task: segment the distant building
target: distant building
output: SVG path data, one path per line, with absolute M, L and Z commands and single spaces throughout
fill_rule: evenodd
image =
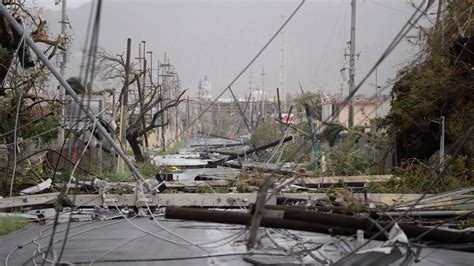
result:
M 354 126 L 364 126 L 368 127 L 371 125 L 371 121 L 376 118 L 382 118 L 386 116 L 390 107 L 390 99 L 386 96 L 382 95 L 377 97 L 368 97 L 356 96 L 353 101 L 354 111 Z M 332 97 L 323 101 L 322 108 L 322 121 L 331 121 L 331 119 L 348 127 L 348 118 L 349 116 L 348 105 L 344 104 L 344 98 L 336 97 Z M 337 113 L 340 108 L 340 111 L 337 115 Z

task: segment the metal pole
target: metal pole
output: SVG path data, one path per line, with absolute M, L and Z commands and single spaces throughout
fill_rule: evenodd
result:
M 350 52 L 350 61 L 349 74 L 349 93 L 353 92 L 355 88 L 355 38 L 356 16 L 356 0 L 352 0 L 351 5 L 352 9 L 351 10 L 351 29 Z M 348 125 L 351 129 L 354 125 L 354 113 L 353 98 L 352 96 L 349 100 L 349 114 Z
M 35 53 L 40 61 L 42 61 L 64 88 L 65 90 L 78 105 L 79 105 L 83 112 L 85 112 L 91 121 L 95 120 L 96 118 L 89 108 L 81 104 L 81 99 L 64 79 L 57 70 L 43 53 L 42 51 L 24 31 L 22 27 L 16 22 L 4 5 L 0 5 L 0 14 L 5 18 L 6 18 L 12 27 L 19 35 L 23 36 L 26 43 Z M 106 129 L 98 122 L 96 126 L 101 135 L 105 138 L 124 160 L 127 165 L 138 181 L 144 182 L 143 177 L 132 163 L 127 157 L 122 149 L 115 143 L 113 139 L 108 133 Z
M 189 131 L 190 129 L 188 128 L 190 123 L 190 105 L 189 94 L 187 97 L 186 114 L 187 114 L 186 125 L 187 132 L 186 133 L 186 138 L 189 138 Z
M 265 120 L 265 100 L 266 102 L 265 95 L 264 82 L 266 73 L 265 72 L 263 67 L 262 69 L 261 78 L 262 76 L 261 85 L 262 96 L 261 101 L 261 115 L 264 122 Z
M 444 162 L 445 144 L 445 116 L 441 116 L 441 122 L 440 120 L 441 127 L 440 146 L 439 159 L 439 163 L 440 171 L 441 173 L 444 169 Z

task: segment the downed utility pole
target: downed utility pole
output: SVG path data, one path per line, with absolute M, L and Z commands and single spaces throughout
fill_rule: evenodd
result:
M 272 147 L 278 145 L 281 141 L 282 140 L 279 140 L 272 142 L 258 147 L 253 149 L 251 149 L 237 155 L 230 156 L 223 161 L 226 161 L 233 160 L 238 158 L 243 157 L 250 154 L 264 150 Z M 287 136 L 289 137 L 284 138 L 282 142 L 283 143 L 290 141 L 293 139 L 293 136 Z
M 277 96 L 277 105 L 278 115 L 278 119 L 277 119 L 278 121 L 282 119 L 281 103 L 280 98 L 279 88 L 276 88 Z M 281 126 L 280 127 L 280 128 L 283 132 L 283 127 Z
M 221 211 L 194 208 L 172 207 L 171 206 L 166 208 L 165 213 L 165 218 L 170 219 L 179 219 L 188 220 L 229 224 L 233 224 L 250 225 L 252 214 L 239 212 Z M 261 222 L 261 226 L 268 227 L 295 230 L 321 233 L 337 235 L 351 236 L 356 234 L 356 230 L 354 229 L 332 226 L 316 223 L 311 223 L 300 221 L 284 219 L 280 216 L 278 211 L 272 213 L 272 217 L 262 217 Z M 369 237 L 375 234 L 375 232 L 372 231 L 366 232 L 365 237 Z M 377 240 L 385 240 L 384 236 L 379 236 Z
M 311 137 L 311 135 L 304 131 L 292 125 L 281 120 L 274 120 L 281 124 L 283 127 L 283 125 L 287 126 L 296 131 L 307 137 Z
M 248 107 L 249 107 L 249 105 L 252 93 L 250 92 L 247 100 L 243 111 L 244 115 L 246 115 Z M 239 134 L 241 126 L 241 123 L 243 119 L 242 117 L 239 121 L 238 127 L 236 131 L 236 134 Z
M 96 118 L 89 108 L 81 104 L 81 100 L 75 92 L 60 74 L 57 70 L 43 53 L 42 51 L 26 33 L 20 25 L 16 21 L 9 12 L 5 6 L 2 3 L 0 6 L 0 14 L 5 18 L 6 18 L 12 27 L 19 35 L 23 37 L 26 43 L 35 53 L 40 61 L 42 61 L 45 65 L 64 88 L 71 97 L 79 106 L 82 110 L 88 117 L 93 122 Z M 118 153 L 129 167 L 132 173 L 137 180 L 137 181 L 144 182 L 144 178 L 143 177 L 132 163 L 125 154 L 123 150 L 115 142 L 111 135 L 107 131 L 101 123 L 97 123 L 96 127 L 102 137 L 104 137 Z
M 249 133 L 252 133 L 251 127 L 249 125 L 246 117 L 244 112 L 242 110 L 239 104 L 238 100 L 235 95 L 233 91 L 229 85 L 228 89 L 232 96 L 238 110 Z
M 267 176 L 260 187 L 259 191 L 257 195 L 255 207 L 251 222 L 249 236 L 247 244 L 247 249 L 252 250 L 255 244 L 259 226 L 260 226 L 263 216 L 264 209 L 266 201 L 268 190 L 270 188 L 272 181 L 271 183 L 272 176 Z
M 369 220 L 363 218 L 337 214 L 302 211 L 297 210 L 293 211 L 289 210 L 266 210 L 261 220 L 261 226 L 322 233 L 334 235 L 352 236 L 356 234 L 357 230 L 365 230 L 364 237 L 368 238 L 378 235 L 375 239 L 383 241 L 387 239 L 383 234 L 377 235 L 378 227 Z M 165 211 L 165 218 L 212 222 L 231 224 L 235 224 L 250 225 L 253 215 L 248 213 L 221 211 L 191 208 L 167 207 Z M 416 240 L 421 240 L 453 244 L 463 244 L 474 243 L 474 235 L 464 232 L 456 232 L 438 229 L 405 224 L 399 224 L 401 228 L 409 238 Z M 383 228 L 390 222 L 378 222 Z
M 206 135 L 209 136 L 223 139 L 232 140 L 233 140 L 233 139 L 226 137 L 218 135 L 213 134 L 200 131 L 197 131 L 198 134 Z
M 290 220 L 304 221 L 304 222 L 324 224 L 330 226 L 342 227 L 367 231 L 376 230 L 376 224 L 370 219 L 363 217 L 358 217 L 332 213 L 315 211 L 309 211 L 298 209 L 287 208 L 278 209 L 282 212 L 282 218 Z M 432 228 L 423 227 L 407 224 L 399 224 L 400 227 L 409 238 L 418 238 L 427 241 L 442 242 L 455 244 L 468 243 L 474 243 L 474 235 L 471 235 L 466 232 L 456 232 Z M 375 222 L 382 227 L 387 227 L 392 222 L 380 221 Z M 273 210 L 279 207 L 269 207 Z M 257 211 L 257 205 L 254 212 Z

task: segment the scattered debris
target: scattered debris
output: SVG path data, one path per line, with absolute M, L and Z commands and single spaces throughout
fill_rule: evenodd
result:
M 20 195 L 29 195 L 38 193 L 50 188 L 52 184 L 52 180 L 53 179 L 49 178 L 48 179 L 41 183 L 32 187 L 25 189 L 24 189 L 20 191 Z

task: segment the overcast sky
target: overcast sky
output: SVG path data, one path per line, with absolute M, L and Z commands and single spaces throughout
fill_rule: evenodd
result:
M 262 0 L 258 1 L 244 0 L 167 0 L 104 0 L 100 33 L 100 47 L 112 53 L 120 53 L 125 50 L 127 37 L 132 38 L 133 57 L 137 56 L 137 44 L 144 39 L 147 43 L 147 49 L 154 52 L 154 66 L 159 53 L 161 60 L 166 51 L 180 76 L 183 87 L 196 91 L 199 80 L 206 74 L 214 87 L 211 92 L 214 97 L 235 77 L 281 25 L 281 16 L 290 14 L 300 2 L 296 0 Z M 300 81 L 305 90 L 315 91 L 321 89 L 328 93 L 339 92 L 343 83 L 343 92 L 347 94 L 347 82 L 343 80 L 340 70 L 348 64 L 344 57 L 344 49 L 350 38 L 350 19 L 351 9 L 350 0 L 308 0 L 287 26 L 287 59 L 288 91 L 298 93 Z M 356 65 L 356 81 L 366 74 L 414 10 L 406 0 L 358 0 L 357 7 L 356 51 L 361 53 Z M 81 54 L 80 50 L 84 43 L 90 7 L 90 1 L 68 0 L 68 14 L 71 25 L 69 32 L 74 40 L 70 52 L 70 66 L 67 76 L 77 75 Z M 281 38 L 277 38 L 252 66 L 254 83 L 261 84 L 261 71 L 265 69 L 265 90 L 272 96 L 279 84 Z M 378 81 L 379 85 L 394 77 L 399 69 L 417 52 L 417 48 L 404 41 L 382 65 L 378 70 Z M 48 8 L 45 14 L 49 23 L 49 31 L 53 37 L 59 32 L 60 6 L 54 4 L 54 0 L 32 0 L 36 5 Z M 246 72 L 233 87 L 241 97 L 248 92 L 250 72 Z M 374 94 L 374 75 L 360 91 L 367 95 Z

